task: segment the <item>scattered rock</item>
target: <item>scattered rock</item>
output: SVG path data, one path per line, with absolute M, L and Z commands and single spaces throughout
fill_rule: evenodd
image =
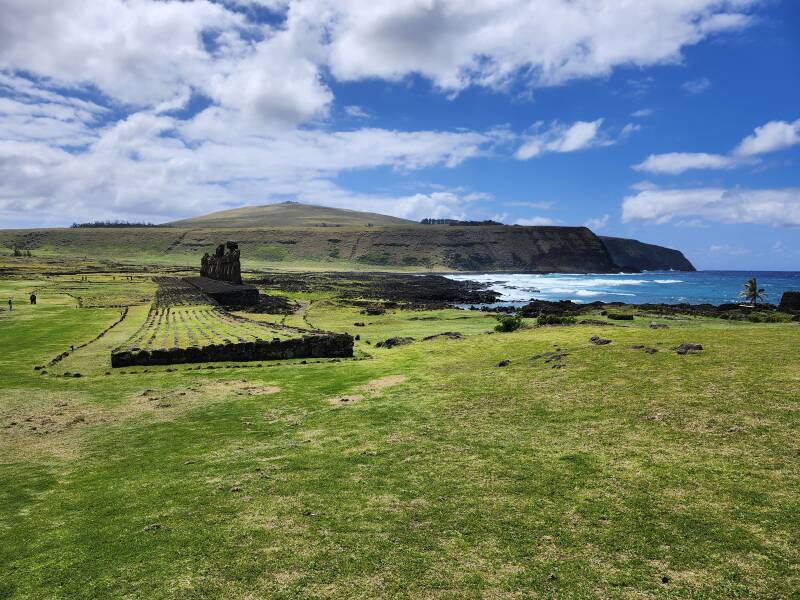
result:
M 669 583 L 671 580 L 671 578 L 667 575 L 665 575 L 661 577 L 661 582 L 665 584 Z
M 669 328 L 669 324 L 655 322 L 651 322 L 649 325 L 650 330 L 651 329 L 665 329 Z
M 153 523 L 148 525 L 143 528 L 143 531 L 153 531 L 158 530 L 162 527 L 160 523 Z
M 596 345 L 605 345 L 609 344 L 613 341 L 609 339 L 600 338 L 599 336 L 595 335 L 590 338 L 590 342 Z
M 445 332 L 429 336 L 423 338 L 423 341 L 427 341 L 442 337 L 449 339 L 462 339 L 464 336 L 459 332 Z
M 684 355 L 691 351 L 702 351 L 703 347 L 701 344 L 684 342 L 678 346 L 672 349 L 678 354 Z
M 646 348 L 645 351 L 645 353 L 652 355 L 658 352 L 658 349 L 654 348 Z
M 375 346 L 380 348 L 381 347 L 389 349 L 396 346 L 400 346 L 409 344 L 413 342 L 415 338 L 411 337 L 392 337 L 382 342 L 378 342 Z
M 241 485 L 237 485 L 239 484 L 235 485 L 230 488 L 230 492 L 237 493 L 242 491 L 242 489 Z
M 363 322 L 354 322 L 353 325 L 357 327 L 364 327 L 365 325 L 365 323 Z
M 497 367 L 504 367 L 509 365 L 510 364 L 510 360 L 506 359 L 502 360 L 497 364 Z
M 632 345 L 628 348 L 635 350 L 640 350 L 645 348 L 646 347 L 642 344 L 635 344 L 637 345 Z

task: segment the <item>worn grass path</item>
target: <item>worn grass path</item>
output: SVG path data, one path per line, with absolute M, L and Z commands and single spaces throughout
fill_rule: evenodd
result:
M 111 335 L 67 359 L 62 369 L 84 373 L 80 379 L 38 374 L 31 368 L 77 341 L 89 339 L 118 317 L 117 309 L 76 309 L 68 297 L 51 296 L 12 315 L 0 312 L 0 505 L 0 597 L 27 598 L 306 598 L 608 597 L 791 598 L 800 587 L 800 435 L 800 328 L 795 324 L 744 324 L 702 320 L 677 321 L 667 330 L 650 330 L 643 318 L 621 327 L 547 327 L 487 336 L 492 320 L 483 315 L 450 311 L 402 312 L 367 317 L 333 302 L 314 302 L 306 315 L 316 326 L 362 334 L 357 348 L 365 360 L 303 364 L 296 360 L 264 365 L 134 369 L 105 376 L 104 345 L 115 343 Z M 388 350 L 374 348 L 374 342 L 391 334 L 417 337 L 413 344 Z M 704 352 L 679 357 L 668 348 L 686 340 L 704 344 Z M 560 370 L 536 356 L 556 348 L 568 353 Z M 465 339 L 420 341 L 424 334 L 461 330 Z M 146 311 L 133 311 L 115 335 L 123 336 Z M 603 348 L 587 343 L 596 332 L 614 341 Z M 654 356 L 628 347 L 639 343 L 660 349 Z M 346 395 L 360 395 L 359 402 L 339 402 Z

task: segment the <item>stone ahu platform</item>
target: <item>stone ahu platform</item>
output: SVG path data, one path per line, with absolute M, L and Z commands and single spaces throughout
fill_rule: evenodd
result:
M 184 278 L 187 282 L 223 306 L 255 306 L 259 304 L 259 293 L 257 287 L 246 285 L 238 285 L 206 277 L 199 276 Z
M 296 339 L 210 345 L 202 347 L 176 348 L 133 352 L 114 352 L 111 357 L 112 367 L 116 368 L 123 367 L 212 362 L 247 361 L 273 360 L 299 358 L 339 358 L 352 357 L 354 340 L 349 334 L 326 333 L 309 335 Z

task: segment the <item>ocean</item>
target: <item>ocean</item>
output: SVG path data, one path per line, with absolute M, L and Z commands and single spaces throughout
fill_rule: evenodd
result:
M 499 304 L 520 306 L 533 298 L 547 300 L 570 300 L 583 303 L 597 301 L 635 303 L 684 303 L 697 304 L 706 303 L 717 304 L 742 301 L 737 295 L 747 280 L 756 276 L 759 286 L 765 289 L 767 302 L 778 305 L 783 291 L 800 290 L 800 272 L 756 271 L 718 271 L 676 272 L 670 271 L 629 274 L 515 274 L 511 273 L 477 274 L 447 274 L 449 278 L 457 280 L 470 280 L 488 283 L 492 289 L 502 294 Z

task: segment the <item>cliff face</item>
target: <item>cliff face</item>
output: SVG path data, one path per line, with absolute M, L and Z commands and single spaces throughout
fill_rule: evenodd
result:
M 627 270 L 660 270 L 693 271 L 697 270 L 680 251 L 630 239 L 600 236 L 600 238 L 605 245 L 613 261 L 620 267 Z
M 382 267 L 416 267 L 423 269 L 438 266 L 454 270 L 479 271 L 596 272 L 613 272 L 616 268 L 601 240 L 586 227 L 426 226 L 409 228 L 315 229 L 291 230 L 287 229 L 227 230 L 223 233 L 238 241 L 244 258 L 262 256 L 269 247 L 290 259 L 323 261 L 333 259 L 370 265 L 378 269 Z M 217 238 L 220 233 L 207 230 L 191 230 L 181 239 L 179 246 L 201 246 Z
M 204 252 L 213 252 L 219 243 L 231 240 L 239 243 L 244 269 L 264 268 L 278 264 L 301 267 L 312 263 L 321 267 L 350 269 L 357 266 L 374 270 L 402 268 L 424 271 L 433 268 L 468 271 L 527 272 L 616 272 L 624 268 L 639 270 L 695 270 L 679 251 L 619 238 L 600 238 L 584 227 L 457 226 L 437 225 L 418 225 L 397 227 L 296 227 L 240 228 L 54 229 L 0 231 L 0 248 L 20 247 L 30 249 L 39 257 L 75 258 L 131 263 L 198 267 Z

